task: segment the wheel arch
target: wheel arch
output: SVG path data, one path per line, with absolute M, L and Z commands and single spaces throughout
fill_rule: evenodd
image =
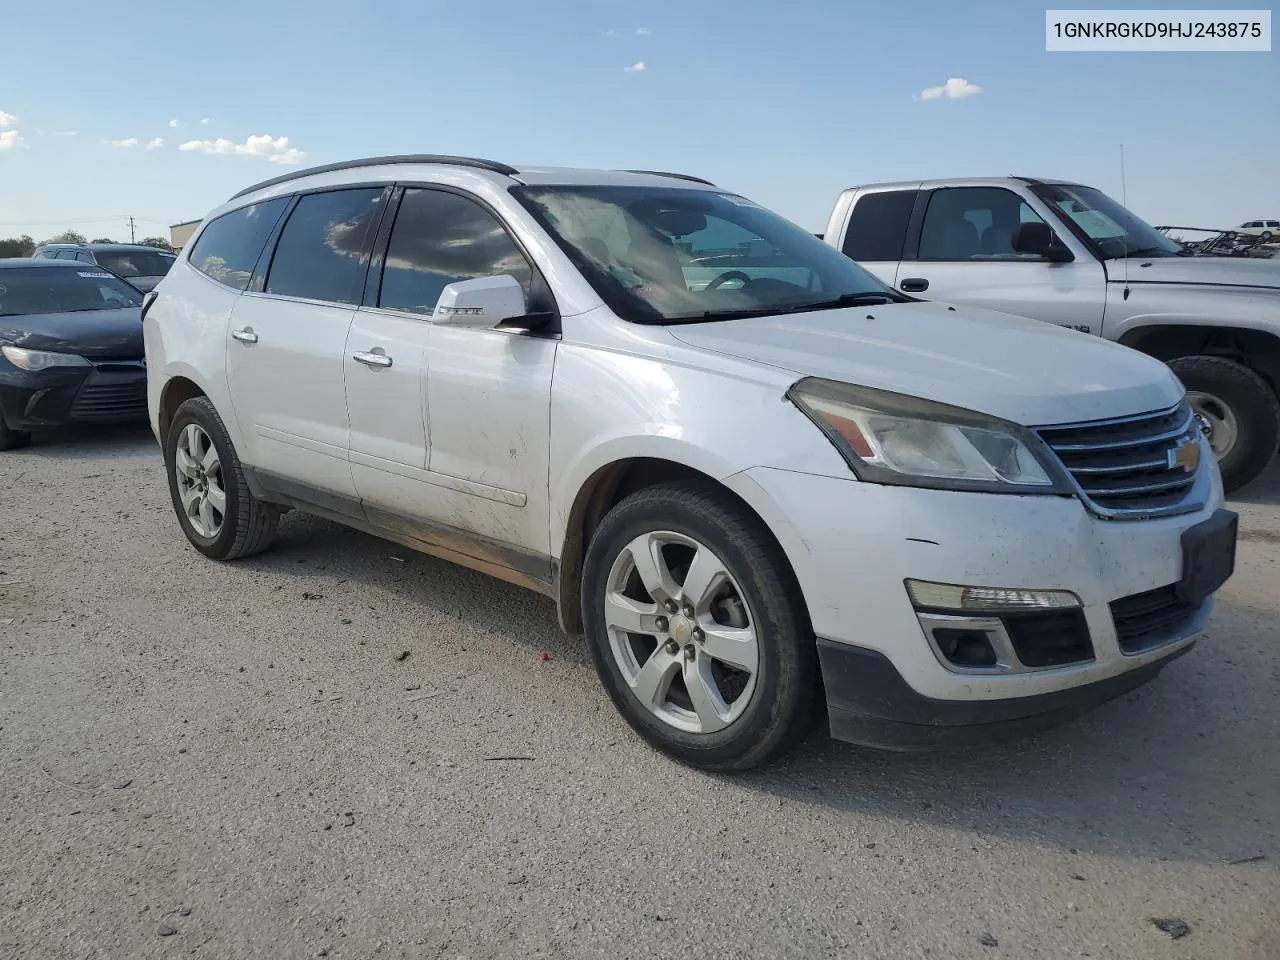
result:
M 1268 331 L 1244 327 L 1203 324 L 1176 324 L 1152 323 L 1127 329 L 1118 342 L 1167 363 L 1178 358 L 1198 355 L 1215 356 L 1236 361 L 1260 374 L 1274 392 L 1280 395 L 1280 335 Z
M 567 513 L 556 571 L 556 601 L 560 626 L 568 634 L 580 634 L 583 630 L 581 602 L 583 563 L 587 548 L 596 529 L 611 509 L 628 496 L 640 490 L 665 483 L 690 480 L 701 482 L 748 510 L 777 541 L 777 535 L 757 509 L 737 492 L 711 473 L 678 460 L 659 455 L 622 457 L 597 467 L 578 488 Z
M 157 414 L 158 438 L 162 444 L 168 433 L 169 426 L 178 408 L 187 400 L 202 396 L 207 397 L 208 393 L 192 379 L 183 375 L 176 375 L 166 381 L 161 391 Z

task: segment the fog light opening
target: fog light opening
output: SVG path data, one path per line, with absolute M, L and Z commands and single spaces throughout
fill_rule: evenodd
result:
M 999 661 L 988 633 L 979 629 L 949 628 L 933 628 L 932 635 L 938 649 L 949 662 L 957 666 L 968 668 L 996 667 Z

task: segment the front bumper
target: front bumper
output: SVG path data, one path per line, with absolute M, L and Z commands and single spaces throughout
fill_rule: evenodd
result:
M 756 509 L 778 538 L 797 575 L 819 643 L 832 731 L 836 737 L 884 746 L 912 748 L 963 739 L 961 728 L 979 728 L 987 740 L 993 725 L 1024 727 L 1056 722 L 1144 682 L 1193 644 L 1211 611 L 1211 599 L 1167 621 L 1168 628 L 1133 645 L 1124 635 L 1132 626 L 1124 619 L 1182 578 L 1182 531 L 1211 517 L 1222 504 L 1221 484 L 1214 475 L 1204 508 L 1187 515 L 1146 520 L 1101 520 L 1074 497 L 993 495 L 886 486 L 768 468 L 754 468 L 729 478 L 726 483 Z M 945 663 L 929 640 L 903 585 L 909 579 L 988 587 L 1070 591 L 1078 597 L 1093 656 L 1086 661 L 1021 672 L 965 672 Z
M 1166 664 L 1189 651 L 1195 640 L 1175 645 L 1166 655 L 1125 672 L 1086 684 L 1037 695 L 998 700 L 939 700 L 921 696 L 906 683 L 886 656 L 875 651 L 819 638 L 818 648 L 827 700 L 830 731 L 834 738 L 873 747 L 902 751 L 918 751 L 991 745 L 1010 738 L 1047 729 L 1074 718 L 1153 679 Z
M 79 422 L 113 422 L 141 420 L 147 417 L 146 392 L 146 369 L 143 361 L 101 361 L 90 367 L 64 367 L 33 372 L 21 371 L 0 359 L 0 415 L 11 429 L 29 431 Z

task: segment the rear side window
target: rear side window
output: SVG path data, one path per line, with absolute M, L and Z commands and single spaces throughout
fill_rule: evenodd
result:
M 365 188 L 303 195 L 292 212 L 282 231 L 272 259 L 265 288 L 265 293 L 340 303 L 358 303 L 361 295 L 368 259 L 367 238 L 379 212 L 379 203 L 384 193 L 383 188 Z
M 391 234 L 379 298 L 380 307 L 424 314 L 432 313 L 444 287 L 452 282 L 505 274 L 516 278 L 528 295 L 533 269 L 500 222 L 478 203 L 452 193 L 426 189 L 407 189 L 404 194 Z
M 915 190 L 902 190 L 867 194 L 857 198 L 843 245 L 844 254 L 854 260 L 873 262 L 902 260 L 908 225 L 916 197 Z
M 117 275 L 127 279 L 137 277 L 163 277 L 168 271 L 174 258 L 158 251 L 132 251 L 128 252 L 98 252 L 97 262 Z
M 199 235 L 188 260 L 196 269 L 217 281 L 238 290 L 245 290 L 248 286 L 255 266 L 272 231 L 288 203 L 288 198 L 277 198 L 229 212 L 210 222 Z

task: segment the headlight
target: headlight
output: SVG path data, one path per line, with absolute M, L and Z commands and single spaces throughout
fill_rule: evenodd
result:
M 21 370 L 35 372 L 54 367 L 70 367 L 91 366 L 90 362 L 81 356 L 71 354 L 33 350 L 10 345 L 2 345 L 0 349 L 6 359 Z
M 1059 493 L 1068 490 L 1049 459 L 1036 455 L 1041 443 L 1024 427 L 964 409 L 880 390 L 811 378 L 796 383 L 787 395 L 827 435 L 860 479 L 879 483 L 954 489 L 1030 493 Z

